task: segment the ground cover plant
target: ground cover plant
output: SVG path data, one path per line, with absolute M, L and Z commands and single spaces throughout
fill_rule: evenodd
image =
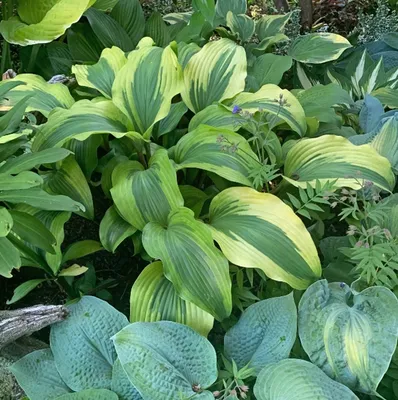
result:
M 372 13 L 361 17 L 357 30 L 346 37 L 308 19 L 308 3 L 301 2 L 301 13 L 295 4 L 217 0 L 141 4 L 138 0 L 44 1 L 3 2 L 0 29 L 3 38 L 0 93 L 0 277 L 2 308 L 12 309 L 42 303 L 66 303 L 68 317 L 40 336 L 51 347 L 30 353 L 9 368 L 29 399 L 278 399 L 398 399 L 397 357 L 398 319 L 398 202 L 396 180 L 398 167 L 398 26 L 389 23 L 387 32 L 374 27 Z M 394 21 L 394 4 L 384 4 L 383 12 Z

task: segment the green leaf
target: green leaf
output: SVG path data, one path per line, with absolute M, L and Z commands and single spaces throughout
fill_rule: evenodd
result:
M 99 232 L 100 240 L 104 248 L 108 251 L 114 253 L 119 245 L 127 238 L 133 235 L 137 230 L 124 220 L 118 213 L 115 206 L 111 206 L 107 211 L 101 221 L 100 226 Z
M 103 389 L 88 389 L 76 393 L 72 393 L 63 395 L 57 398 L 57 400 L 113 400 L 118 400 L 117 394 L 109 390 Z
M 85 296 L 77 303 L 68 306 L 69 314 L 66 320 L 51 327 L 50 341 L 56 367 L 65 383 L 74 391 L 78 391 L 93 388 L 111 388 L 112 367 L 116 359 L 116 353 L 112 341 L 109 339 L 128 324 L 127 318 L 106 302 L 92 296 Z
M 159 47 L 165 47 L 169 44 L 171 40 L 169 31 L 167 26 L 163 19 L 161 14 L 158 12 L 153 12 L 149 18 L 146 22 L 145 31 L 145 36 L 152 38 L 155 44 Z
M 101 243 L 93 240 L 84 240 L 73 243 L 69 248 L 65 251 L 62 261 L 62 265 L 63 264 L 71 260 L 75 260 L 81 258 L 99 251 L 103 250 Z
M 56 368 L 53 355 L 50 349 L 44 349 L 35 351 L 25 356 L 19 360 L 10 367 L 10 370 L 16 378 L 18 383 L 23 389 L 30 400 L 52 400 L 72 391 L 66 384 L 65 384 Z
M 299 308 L 299 334 L 302 345 L 312 362 L 319 366 L 327 375 L 351 388 L 365 393 L 374 394 L 379 383 L 387 370 L 396 346 L 398 335 L 398 301 L 394 294 L 388 289 L 383 287 L 370 287 L 359 293 L 352 291 L 349 286 L 343 283 L 334 283 L 328 284 L 326 280 L 322 280 L 313 284 L 304 294 L 300 301 Z
M 129 161 L 118 165 L 115 169 L 112 175 L 112 180 L 114 184 L 111 193 L 113 199 L 116 207 L 121 216 L 135 228 L 142 230 L 148 222 L 158 222 L 165 225 L 170 211 L 183 206 L 183 199 L 178 188 L 176 173 L 167 155 L 167 151 L 163 149 L 158 149 L 152 157 L 149 164 L 149 169 L 145 170 L 141 164 L 135 161 Z
M 212 26 L 216 14 L 215 1 L 213 0 L 193 0 L 192 2 L 192 6 L 194 10 L 204 16 L 205 20 L 209 22 Z
M 238 369 L 241 369 L 247 365 L 255 370 L 255 375 L 259 374 L 263 367 L 289 357 L 290 352 L 295 342 L 297 333 L 297 312 L 292 293 L 286 296 L 271 298 L 256 303 L 250 306 L 244 311 L 237 324 L 232 327 L 226 334 L 224 338 L 224 344 L 225 352 L 228 358 L 236 362 Z
M 254 386 L 254 393 L 257 400 L 282 400 L 286 399 L 305 400 L 314 400 L 315 398 L 321 400 L 358 400 L 358 397 L 343 385 L 332 380 L 318 368 L 314 365 L 306 361 L 297 359 L 287 359 L 275 364 L 267 365 L 260 373 Z
M 40 175 L 29 171 L 25 171 L 27 172 L 22 172 L 15 176 L 7 174 L 0 173 L 0 186 L 3 191 L 14 191 L 20 189 L 27 189 L 39 186 L 43 184 L 43 180 Z
M 96 1 L 93 5 L 94 8 L 104 11 L 108 11 L 114 9 L 115 5 L 116 5 L 123 0 L 96 0 Z
M 288 13 L 287 14 L 277 15 L 262 15 L 262 17 L 256 21 L 256 33 L 260 41 L 260 42 L 276 35 L 284 32 L 284 29 L 292 14 Z
M 62 270 L 58 275 L 58 276 L 75 277 L 83 274 L 88 271 L 88 268 L 83 266 L 80 266 L 76 264 Z
M 25 212 L 21 212 L 16 210 L 10 210 L 10 213 L 13 219 L 14 223 L 12 231 L 22 239 L 32 245 L 33 245 L 50 253 L 55 254 L 54 247 L 56 243 L 56 239 L 53 235 L 41 221 L 36 217 Z
M 199 218 L 204 204 L 210 197 L 209 195 L 197 188 L 193 186 L 187 185 L 179 185 L 179 189 L 184 199 L 184 206 L 194 211 L 195 215 L 195 218 Z
M 247 1 L 245 0 L 237 0 L 233 1 L 229 0 L 217 0 L 216 5 L 216 11 L 219 16 L 225 19 L 226 18 L 229 11 L 230 11 L 234 14 L 245 14 L 247 10 Z
M 204 390 L 198 397 L 208 400 L 213 398 L 213 394 L 205 390 L 217 380 L 216 352 L 209 341 L 189 327 L 172 322 L 162 321 L 153 323 L 137 322 L 126 327 L 113 338 L 116 350 L 122 366 L 128 377 L 144 398 L 155 400 L 170 400 L 193 397 L 197 394 L 193 389 L 194 385 Z
M 29 100 L 33 97 L 33 93 L 30 93 L 19 101 L 16 105 L 4 115 L 0 117 L 0 137 L 5 135 L 19 131 L 20 125 L 25 113 Z
M 197 168 L 215 173 L 230 181 L 240 183 L 244 185 L 251 186 L 251 181 L 248 177 L 251 171 L 258 166 L 259 160 L 244 137 L 232 131 L 224 129 L 210 127 L 202 125 L 182 137 L 174 149 L 174 159 L 177 164 L 177 169 L 192 168 Z
M 4 207 L 0 207 L 0 237 L 6 237 L 9 233 L 11 230 L 13 226 L 13 220 L 11 215 L 9 211 Z
M 96 89 L 104 96 L 109 99 L 112 97 L 112 88 L 117 72 L 126 64 L 127 60 L 123 51 L 117 47 L 113 47 L 110 49 L 104 49 L 101 54 L 100 59 L 95 65 L 76 65 L 72 67 L 72 74 L 73 72 L 79 85 L 91 88 Z
M 186 106 L 182 101 L 177 103 L 172 103 L 170 111 L 168 116 L 161 120 L 155 128 L 153 132 L 153 137 L 157 140 L 162 136 L 168 133 L 173 131 L 178 125 L 180 123 L 181 119 L 188 110 Z
M 18 251 L 8 239 L 4 237 L 0 237 L 0 275 L 7 278 L 12 278 L 11 270 L 15 268 L 19 268 L 21 265 L 21 260 L 20 255 Z
M 260 269 L 273 280 L 285 282 L 296 289 L 304 289 L 321 276 L 321 267 L 316 248 L 305 226 L 289 207 L 274 195 L 264 193 L 260 193 L 253 189 L 242 187 L 225 189 L 212 200 L 209 212 L 209 222 L 214 239 L 219 245 L 223 253 L 231 263 L 243 267 Z
M 244 111 L 254 113 L 260 110 L 274 115 L 288 124 L 293 131 L 297 132 L 300 136 L 304 136 L 307 128 L 307 123 L 305 117 L 305 113 L 301 105 L 295 96 L 287 90 L 284 90 L 273 84 L 268 84 L 261 87 L 261 89 L 255 93 L 251 93 L 245 92 L 240 94 L 232 101 L 230 103 L 239 107 Z M 281 100 L 284 101 L 284 105 L 279 104 Z
M 226 19 L 227 25 L 233 33 L 237 34 L 242 42 L 246 42 L 250 40 L 254 33 L 255 29 L 255 24 L 253 19 L 248 16 L 244 14 L 236 15 L 229 11 Z
M 18 286 L 14 289 L 14 292 L 12 298 L 6 302 L 7 306 L 15 303 L 24 297 L 37 287 L 40 284 L 46 281 L 46 279 L 33 279 L 35 280 L 30 280 L 23 283 Z M 37 382 L 34 383 L 37 384 Z
M 50 0 L 39 0 L 34 2 L 31 0 L 22 0 L 19 5 L 18 10 L 20 18 L 15 16 L 0 22 L 0 32 L 8 42 L 22 46 L 44 43 L 48 43 L 58 38 L 74 23 L 78 21 L 86 9 L 93 4 L 94 0 L 60 0 L 56 1 Z
M 228 39 L 222 39 L 220 40 L 207 43 L 202 49 L 191 57 L 184 69 L 184 87 L 181 93 L 183 100 L 190 110 L 197 113 L 213 103 L 222 101 L 233 97 L 244 90 L 245 83 L 247 62 L 244 48 L 240 46 Z
M 128 59 L 127 63 L 118 73 L 115 80 L 112 91 L 112 97 L 115 104 L 129 119 L 133 125 L 133 130 L 142 134 L 148 139 L 151 135 L 151 131 L 155 123 L 166 117 L 170 111 L 172 98 L 181 91 L 182 83 L 182 70 L 177 60 L 177 57 L 173 49 L 174 43 L 164 49 L 157 47 L 153 47 L 153 41 L 148 38 L 144 38 L 140 43 L 138 49 L 130 53 Z
M 117 359 L 114 364 L 113 368 L 112 377 L 111 389 L 117 394 L 120 400 L 142 400 L 141 396 L 135 387 L 132 385 L 122 367 L 119 359 Z
M 154 262 L 145 268 L 134 283 L 131 291 L 130 304 L 130 322 L 154 322 L 164 320 L 177 322 L 189 326 L 205 337 L 208 335 L 213 326 L 214 318 L 209 314 L 192 303 L 186 301 L 179 297 L 172 283 L 165 276 L 163 272 L 163 267 L 161 262 Z
M 383 104 L 389 107 L 390 108 L 398 108 L 398 90 L 386 87 L 382 88 L 380 88 L 373 91 L 371 94 L 378 99 Z
M 295 60 L 303 63 L 316 64 L 320 64 L 338 59 L 343 52 L 352 46 L 347 39 L 339 35 L 332 33 L 312 33 L 304 36 L 299 36 L 292 44 L 289 51 L 289 55 Z
M 231 296 L 231 283 L 228 270 L 228 263 L 222 254 L 214 245 L 209 228 L 201 222 L 195 220 L 193 211 L 184 208 L 171 212 L 166 223 L 161 224 L 154 222 L 150 222 L 144 227 L 142 240 L 144 248 L 151 257 L 162 261 L 165 275 L 173 284 L 178 295 L 183 299 L 192 303 L 206 311 L 220 321 L 229 316 L 231 312 L 232 303 Z
M 354 189 L 358 189 L 363 186 L 363 181 L 369 181 L 386 190 L 391 190 L 395 185 L 395 178 L 388 160 L 380 155 L 369 145 L 356 146 L 347 139 L 343 137 L 332 135 L 325 135 L 318 138 L 310 139 L 304 139 L 296 143 L 287 154 L 285 162 L 285 179 L 293 185 L 305 188 L 309 184 L 314 187 L 318 179 L 322 183 L 336 180 L 334 187 L 350 187 Z

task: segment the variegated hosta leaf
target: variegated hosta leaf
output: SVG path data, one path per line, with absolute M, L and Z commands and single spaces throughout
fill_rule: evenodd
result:
M 299 334 L 302 345 L 312 362 L 320 367 L 327 375 L 353 389 L 367 393 L 374 394 L 378 385 L 388 368 L 391 359 L 396 347 L 398 335 L 398 301 L 396 297 L 389 289 L 382 287 L 370 287 L 359 293 L 353 292 L 345 283 L 334 283 L 328 284 L 326 280 L 322 280 L 313 284 L 304 294 L 300 301 L 299 308 Z
M 243 110 L 252 113 L 259 111 L 263 111 L 272 114 L 289 125 L 293 131 L 297 132 L 301 137 L 305 134 L 307 127 L 304 110 L 296 97 L 287 90 L 283 90 L 277 86 L 272 84 L 268 84 L 263 86 L 260 90 L 254 93 L 245 92 L 240 94 L 230 103 L 237 106 Z
M 12 107 L 28 95 L 33 94 L 33 95 L 28 101 L 27 111 L 40 111 L 46 118 L 54 108 L 58 107 L 66 109 L 70 108 L 75 102 L 68 89 L 66 86 L 60 83 L 51 84 L 46 82 L 43 78 L 37 75 L 29 74 L 21 74 L 10 81 L 20 82 L 25 83 L 16 87 L 15 87 L 7 92 L 7 100 L 1 100 L 0 105 L 4 107 Z M 0 92 L 4 85 L 8 84 L 9 80 L 0 82 Z
M 135 161 L 129 161 L 119 164 L 115 169 L 112 175 L 112 180 L 114 185 L 111 190 L 111 194 L 116 207 L 121 216 L 128 222 L 137 229 L 142 230 L 148 222 L 156 222 L 165 225 L 170 211 L 183 206 L 184 202 L 181 194 L 178 188 L 176 173 L 168 157 L 166 150 L 160 149 L 155 152 L 150 161 L 149 167 L 146 171 L 141 164 Z
M 29 0 L 20 0 L 18 10 L 20 17 L 14 17 L 0 22 L 0 32 L 5 39 L 11 43 L 23 46 L 45 43 L 49 43 L 64 34 L 69 27 L 80 19 L 85 10 L 93 4 L 95 0 Z
M 391 165 L 387 158 L 381 156 L 369 145 L 356 146 L 347 139 L 343 137 L 332 135 L 325 135 L 318 138 L 310 139 L 304 139 L 296 143 L 288 153 L 285 162 L 285 179 L 296 186 L 305 187 L 308 183 L 314 186 L 317 180 L 323 182 L 337 180 L 335 187 L 349 187 L 357 189 L 363 186 L 364 181 L 369 181 L 386 190 L 392 190 L 395 184 L 395 178 L 391 168 Z
M 217 369 L 216 352 L 209 341 L 189 327 L 169 321 L 151 322 L 153 323 L 137 322 L 129 325 L 113 337 L 115 348 L 121 364 L 129 379 L 141 394 L 144 399 L 159 400 L 170 400 L 195 398 L 206 400 L 214 399 L 213 394 L 206 390 L 217 380 Z
M 104 96 L 109 99 L 112 97 L 112 88 L 117 72 L 126 64 L 127 59 L 123 51 L 117 47 L 113 47 L 110 49 L 104 49 L 98 62 L 93 65 L 75 65 L 72 67 L 72 71 L 75 75 L 79 85 L 96 89 Z
M 170 212 L 167 223 L 162 225 L 154 222 L 149 223 L 145 226 L 142 239 L 144 248 L 151 257 L 162 260 L 165 275 L 173 284 L 178 295 L 187 301 L 191 302 L 211 314 L 220 321 L 229 316 L 231 312 L 232 303 L 231 296 L 231 282 L 229 274 L 228 262 L 221 252 L 214 245 L 210 229 L 203 223 L 195 220 L 193 211 L 185 208 Z
M 210 225 L 214 239 L 220 246 L 223 253 L 231 263 L 244 267 L 261 269 L 273 280 L 285 282 L 297 289 L 304 289 L 321 276 L 321 267 L 316 248 L 309 233 L 302 222 L 287 205 L 275 196 L 270 194 L 260 193 L 250 188 L 237 187 L 224 190 L 213 199 L 210 206 Z
M 203 336 L 207 336 L 213 326 L 214 320 L 213 316 L 191 303 L 179 297 L 173 285 L 165 276 L 163 272 L 163 267 L 161 262 L 154 262 L 146 267 L 139 276 L 132 287 L 130 301 L 130 322 L 154 322 L 164 320 L 177 322 L 191 327 Z
M 237 182 L 251 187 L 251 182 L 248 177 L 250 173 L 259 163 L 257 155 L 252 151 L 250 146 L 244 137 L 230 130 L 215 128 L 203 125 L 193 131 L 183 136 L 177 144 L 174 150 L 174 159 L 177 164 L 177 169 L 192 168 L 197 168 L 213 172 L 232 182 Z
M 112 97 L 114 102 L 129 119 L 133 126 L 133 130 L 141 134 L 146 138 L 150 137 L 153 125 L 167 116 L 170 110 L 172 98 L 182 90 L 182 70 L 174 50 L 174 42 L 165 48 L 153 47 L 154 42 L 149 38 L 144 38 L 138 45 L 138 49 L 129 54 L 127 64 L 117 73 L 112 89 Z
M 182 93 L 183 100 L 190 110 L 197 113 L 213 103 L 222 101 L 233 97 L 244 90 L 245 84 L 247 63 L 244 48 L 240 46 L 228 39 L 222 39 L 220 40 L 207 43 L 202 49 L 191 57 L 184 69 L 184 87 Z
M 237 324 L 232 327 L 226 334 L 224 338 L 224 345 L 226 354 L 228 358 L 235 361 L 239 369 L 249 364 L 249 368 L 254 368 L 256 376 L 265 365 L 277 362 L 283 359 L 288 358 L 295 341 L 297 333 L 297 310 L 292 293 L 286 296 L 271 298 L 256 303 L 250 306 L 244 311 Z
M 119 138 L 125 135 L 129 132 L 131 127 L 123 113 L 109 100 L 97 102 L 91 102 L 87 100 L 82 100 L 77 102 L 68 110 L 60 109 L 56 109 L 51 113 L 47 122 L 41 126 L 34 139 L 32 147 L 33 151 L 37 151 L 54 147 L 60 147 L 66 142 L 71 139 L 84 140 L 93 134 L 109 133 Z
M 254 393 L 257 400 L 285 400 L 289 399 L 300 400 L 358 400 L 358 397 L 343 385 L 331 379 L 316 366 L 306 361 L 299 359 L 287 359 L 274 364 L 268 365 L 263 369 L 258 377 L 254 387 Z

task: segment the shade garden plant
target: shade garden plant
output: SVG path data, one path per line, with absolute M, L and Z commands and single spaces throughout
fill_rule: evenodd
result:
M 259 399 L 398 399 L 397 360 L 398 314 L 398 200 L 395 181 L 398 168 L 398 32 L 386 32 L 377 40 L 363 44 L 331 32 L 310 31 L 292 35 L 292 12 L 251 17 L 246 0 L 193 0 L 187 10 L 163 15 L 158 10 L 148 14 L 138 0 L 56 1 L 4 1 L 0 32 L 4 38 L 1 68 L 10 67 L 14 51 L 20 61 L 15 78 L 6 73 L 0 87 L 0 283 L 14 289 L 4 307 L 13 308 L 55 300 L 67 304 L 68 318 L 51 326 L 48 347 L 21 358 L 9 369 L 30 400 L 71 399 Z M 104 272 L 96 252 L 109 253 L 111 267 Z M 77 234 L 78 227 L 95 226 L 93 236 Z M 118 267 L 110 254 L 129 254 Z

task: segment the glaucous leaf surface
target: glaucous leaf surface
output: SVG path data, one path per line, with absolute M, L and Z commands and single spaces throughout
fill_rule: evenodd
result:
M 119 359 L 117 359 L 114 364 L 113 368 L 112 377 L 111 389 L 118 395 L 119 400 L 142 400 L 141 396 L 137 389 L 133 386 L 123 368 L 121 364 Z
M 398 301 L 394 294 L 388 289 L 383 287 L 370 287 L 359 293 L 352 291 L 349 286 L 343 283 L 328 283 L 325 279 L 315 283 L 307 289 L 300 301 L 299 308 L 299 334 L 302 345 L 312 362 L 317 365 L 329 376 L 354 390 L 374 394 L 378 385 L 388 368 L 390 361 L 395 350 L 398 336 Z
M 117 394 L 109 390 L 103 389 L 88 389 L 79 392 L 67 394 L 57 397 L 57 400 L 112 400 L 119 400 Z

